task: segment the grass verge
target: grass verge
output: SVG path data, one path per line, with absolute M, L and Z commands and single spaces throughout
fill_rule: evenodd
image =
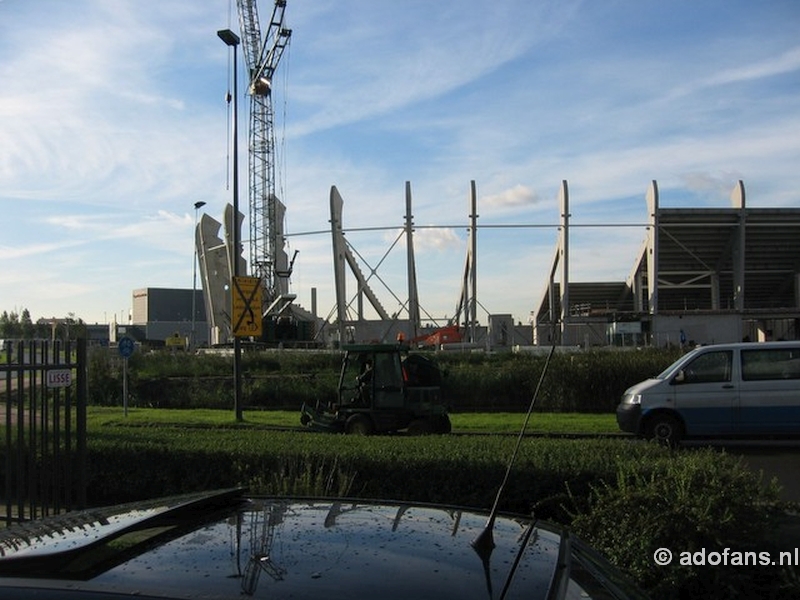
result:
M 148 426 L 236 428 L 299 427 L 299 411 L 244 411 L 244 422 L 236 422 L 232 411 L 209 409 L 193 409 L 189 410 L 169 409 L 130 408 L 126 417 L 121 408 L 91 406 L 87 412 L 88 428 L 112 426 Z M 526 430 L 532 433 L 553 434 L 610 434 L 619 433 L 614 414 L 552 413 L 533 413 Z M 477 433 L 518 433 L 523 423 L 525 414 L 515 413 L 458 413 L 450 415 L 454 432 Z

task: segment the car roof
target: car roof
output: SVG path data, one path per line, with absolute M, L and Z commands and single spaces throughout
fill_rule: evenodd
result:
M 242 593 L 253 597 L 346 598 L 382 598 L 435 597 L 440 600 L 496 597 L 503 590 L 507 597 L 546 598 L 554 591 L 581 584 L 573 573 L 601 570 L 607 587 L 618 592 L 603 597 L 637 597 L 617 571 L 582 543 L 553 526 L 525 516 L 500 515 L 495 519 L 489 552 L 476 551 L 472 543 L 486 526 L 486 513 L 452 506 L 341 499 L 247 497 L 241 489 L 215 492 L 74 513 L 0 531 L 0 599 L 5 585 L 54 587 L 56 581 L 69 581 L 61 590 L 131 593 L 160 597 L 238 598 Z

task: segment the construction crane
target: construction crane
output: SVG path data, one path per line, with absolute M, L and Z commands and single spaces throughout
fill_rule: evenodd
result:
M 288 294 L 288 283 L 294 259 L 290 263 L 284 249 L 283 223 L 285 207 L 276 196 L 276 160 L 272 95 L 273 78 L 292 32 L 283 25 L 286 0 L 276 0 L 268 27 L 263 33 L 260 28 L 256 0 L 237 0 L 243 51 L 249 75 L 250 112 L 248 165 L 249 185 L 250 262 L 253 275 L 262 279 L 265 310 Z

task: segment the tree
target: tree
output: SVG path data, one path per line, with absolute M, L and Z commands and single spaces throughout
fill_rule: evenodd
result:
M 19 314 L 16 310 L 0 312 L 0 339 L 34 339 L 38 338 L 49 339 L 54 335 L 62 340 L 75 339 L 86 336 L 87 332 L 86 325 L 82 319 L 76 317 L 75 313 L 71 312 L 64 318 L 54 320 L 41 318 L 34 322 L 28 309 L 24 308 Z M 55 332 L 53 324 L 55 320 Z
M 0 317 L 0 336 L 5 339 L 11 338 L 12 339 L 21 337 L 21 329 L 19 321 L 19 315 L 14 311 L 10 312 L 4 311 Z
M 3 311 L 0 315 L 0 338 L 4 338 L 3 339 L 11 337 L 9 329 L 9 315 L 7 311 Z
M 21 336 L 25 339 L 31 339 L 35 337 L 35 332 L 36 328 L 31 318 L 29 310 L 26 308 L 21 312 L 20 323 L 20 328 Z

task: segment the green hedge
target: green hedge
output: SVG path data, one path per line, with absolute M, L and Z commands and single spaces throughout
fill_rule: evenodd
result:
M 538 410 L 565 412 L 608 412 L 614 410 L 623 392 L 633 384 L 659 373 L 680 355 L 676 350 L 643 349 L 639 350 L 610 349 L 581 352 L 558 352 L 553 355 L 537 401 Z M 440 354 L 437 359 L 447 372 L 447 391 L 457 410 L 482 412 L 494 410 L 500 411 L 523 410 L 528 406 L 545 363 L 545 357 L 525 354 L 479 354 L 466 358 L 462 355 Z
M 348 482 L 348 490 L 336 485 L 337 494 L 445 503 L 457 497 L 458 502 L 473 506 L 491 506 L 493 491 L 501 481 L 514 440 L 514 436 L 440 437 L 359 437 L 298 432 L 233 429 L 221 430 L 123 426 L 106 428 L 91 435 L 92 478 L 90 489 L 100 504 L 130 499 L 132 493 L 145 497 L 245 484 L 267 493 L 274 476 L 300 461 L 303 472 L 323 472 L 329 468 L 334 479 Z M 570 482 L 572 492 L 588 493 L 591 482 L 615 477 L 618 462 L 631 460 L 617 440 L 545 440 L 525 440 L 514 477 L 508 489 L 504 505 L 509 511 L 528 512 L 537 506 L 551 518 L 561 514 L 561 501 L 566 498 L 565 480 Z M 640 452 L 651 461 L 664 454 L 663 449 L 644 443 Z M 116 473 L 125 473 L 124 480 L 112 475 Z
M 331 471 L 328 475 L 349 482 L 347 490 L 336 485 L 337 494 L 432 502 L 457 502 L 472 506 L 490 506 L 517 436 L 384 436 L 368 437 L 237 428 L 130 427 L 108 426 L 90 431 L 89 444 L 91 471 L 90 490 L 96 501 L 104 503 L 219 487 L 247 485 L 260 492 L 272 492 L 269 485 L 273 477 L 299 461 L 304 472 Z M 710 478 L 714 470 L 742 472 L 749 478 L 750 472 L 726 455 L 710 451 L 670 452 L 656 444 L 618 439 L 549 439 L 532 437 L 524 439 L 504 501 L 504 508 L 518 513 L 536 510 L 541 516 L 562 520 L 570 516 L 563 512 L 577 498 L 589 498 L 600 481 L 616 483 L 620 473 L 673 477 L 685 466 L 695 468 L 688 458 L 704 461 Z M 743 489 L 744 498 L 758 497 L 754 489 Z M 692 480 L 692 489 L 703 491 L 702 482 Z
M 567 412 L 612 412 L 625 389 L 638 381 L 657 374 L 678 357 L 677 350 L 599 350 L 554 354 L 537 403 L 537 410 Z M 133 405 L 145 407 L 182 408 L 230 408 L 233 395 L 232 358 L 218 355 L 193 355 L 158 351 L 134 354 L 129 363 L 129 387 Z M 522 411 L 527 408 L 545 362 L 545 357 L 526 354 L 447 353 L 431 355 L 445 372 L 444 396 L 454 412 Z M 248 407 L 268 409 L 296 409 L 305 403 L 335 399 L 341 356 L 339 352 L 268 351 L 245 352 L 243 356 L 243 404 Z M 95 349 L 91 355 L 89 388 L 91 403 L 99 405 L 121 405 L 121 360 L 107 350 Z
M 128 361 L 129 401 L 132 406 L 167 408 L 231 408 L 233 400 L 233 365 L 231 356 L 212 354 L 197 355 L 166 351 L 136 352 Z M 337 353 L 258 351 L 243 352 L 242 364 L 243 402 L 246 407 L 268 409 L 298 409 L 306 401 L 335 399 L 341 356 Z M 89 404 L 104 406 L 122 406 L 123 361 L 110 350 L 98 347 L 92 349 L 89 359 Z

